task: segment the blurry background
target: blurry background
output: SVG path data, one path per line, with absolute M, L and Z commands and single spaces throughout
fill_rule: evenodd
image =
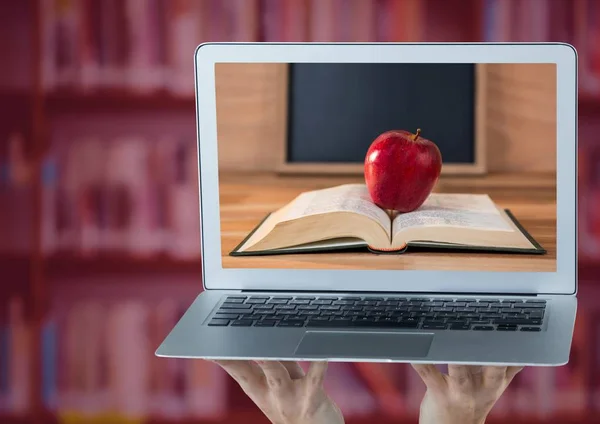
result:
M 530 368 L 521 373 L 494 409 L 491 422 L 600 423 L 600 317 L 595 306 L 600 278 L 600 149 L 597 138 L 600 128 L 600 6 L 596 0 L 252 0 L 2 0 L 0 10 L 0 422 L 38 424 L 60 422 L 247 423 L 265 423 L 261 415 L 219 369 L 201 361 L 158 360 L 152 356 L 155 348 L 197 293 L 200 287 L 192 55 L 195 46 L 204 41 L 565 41 L 577 46 L 580 62 L 580 223 L 580 308 L 570 364 L 561 368 Z M 327 384 L 351 423 L 415 422 L 424 387 L 404 365 L 332 364 Z

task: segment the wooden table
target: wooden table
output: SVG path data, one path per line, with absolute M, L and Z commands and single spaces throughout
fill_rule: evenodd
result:
M 376 255 L 369 253 L 353 253 L 301 254 L 249 257 L 232 257 L 228 255 L 267 214 L 283 206 L 302 192 L 347 183 L 363 182 L 360 177 L 328 176 L 324 177 L 304 176 L 281 176 L 273 174 L 222 174 L 220 178 L 222 249 L 223 266 L 227 268 L 363 269 L 449 270 L 546 271 L 556 271 L 556 175 L 538 174 L 516 174 L 490 175 L 482 177 L 443 177 L 438 183 L 434 191 L 458 193 L 486 193 L 501 207 L 510 209 L 525 228 L 549 252 L 544 255 L 485 253 L 419 252 L 409 252 L 399 255 Z

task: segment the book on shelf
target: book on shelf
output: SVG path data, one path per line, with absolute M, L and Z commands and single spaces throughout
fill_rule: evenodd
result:
M 354 369 L 354 364 L 333 362 L 328 365 L 327 375 L 324 384 L 325 389 L 334 401 L 338 405 L 344 416 L 369 416 L 376 412 L 377 404 L 375 397 L 372 393 L 361 381 Z
M 396 365 L 373 363 L 354 363 L 357 373 L 374 396 L 377 403 L 377 410 L 389 417 L 400 417 L 405 416 L 406 412 L 405 398 L 406 393 L 403 387 L 405 376 L 403 372 L 405 365 Z
M 291 202 L 266 217 L 229 255 L 240 256 L 313 252 L 327 252 L 351 249 L 367 249 L 375 253 L 401 253 L 415 249 L 441 249 L 541 254 L 546 252 L 526 231 L 509 211 L 501 209 L 486 195 L 432 193 L 422 206 L 415 211 L 392 216 L 372 202 L 366 186 L 361 184 L 347 184 L 303 193 Z
M 574 417 L 582 417 L 588 412 L 588 391 L 591 384 L 590 378 L 592 357 L 589 342 L 590 335 L 588 314 L 583 310 L 579 309 L 577 313 L 576 324 L 574 330 L 569 361 L 565 366 L 555 368 L 555 385 L 554 390 L 555 396 L 553 404 L 555 414 L 568 415 Z
M 216 365 L 206 361 L 165 359 L 154 356 L 154 351 L 184 311 L 183 304 L 175 299 L 168 298 L 157 302 L 143 300 L 79 299 L 65 303 L 49 317 L 43 327 L 42 338 L 42 381 L 40 386 L 45 407 L 57 415 L 61 421 L 136 422 L 150 418 L 170 420 L 185 419 L 219 419 L 226 415 L 228 395 L 226 389 L 227 375 Z
M 31 327 L 26 320 L 24 299 L 17 297 L 12 297 L 3 301 L 2 310 L 7 314 L 0 318 L 0 415 L 3 414 L 19 416 L 26 415 L 30 409 L 30 397 L 31 371 L 30 364 L 32 352 L 31 347 Z
M 42 246 L 44 254 L 74 252 L 82 256 L 90 256 L 105 252 L 129 252 L 133 257 L 147 258 L 157 254 L 165 254 L 181 260 L 198 259 L 200 226 L 197 173 L 197 162 L 193 140 L 165 137 L 154 139 L 131 135 L 107 139 L 97 136 L 88 136 L 72 140 L 67 143 L 57 143 L 57 147 L 50 151 L 42 164 Z

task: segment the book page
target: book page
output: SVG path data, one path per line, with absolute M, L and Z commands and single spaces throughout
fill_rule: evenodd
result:
M 487 195 L 458 194 L 439 194 L 435 193 L 430 195 L 423 205 L 415 211 L 398 215 L 393 222 L 393 235 L 407 228 L 440 226 L 479 229 L 490 231 L 514 231 L 510 225 L 505 221 L 493 202 Z
M 380 224 L 388 235 L 390 231 L 390 218 L 386 212 L 374 204 L 371 199 L 366 186 L 361 184 L 347 184 L 341 186 L 308 192 L 301 194 L 290 206 L 282 220 L 284 221 L 291 220 L 311 215 L 323 214 L 335 212 L 349 212 L 365 216 Z

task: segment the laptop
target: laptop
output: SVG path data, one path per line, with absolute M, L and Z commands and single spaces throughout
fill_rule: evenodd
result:
M 199 185 L 201 221 L 202 290 L 177 324 L 156 351 L 157 356 L 179 358 L 348 361 L 560 366 L 568 362 L 577 306 L 576 150 L 577 146 L 577 53 L 570 45 L 558 43 L 381 44 L 297 43 L 212 43 L 200 45 L 195 53 Z M 435 145 L 441 156 L 441 167 L 435 164 Z M 394 152 L 394 142 L 405 147 Z

